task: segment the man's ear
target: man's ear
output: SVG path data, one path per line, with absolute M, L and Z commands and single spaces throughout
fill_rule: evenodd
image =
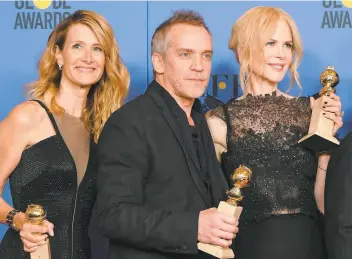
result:
M 163 57 L 161 53 L 153 53 L 152 56 L 152 63 L 154 71 L 159 74 L 163 74 L 164 72 L 164 62 Z

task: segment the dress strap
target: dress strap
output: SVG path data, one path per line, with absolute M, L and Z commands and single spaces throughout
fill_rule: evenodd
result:
M 61 135 L 56 122 L 52 114 L 47 107 L 42 101 L 35 99 L 30 100 L 33 101 L 34 101 L 41 105 L 43 109 L 47 112 L 49 118 L 54 128 L 57 135 Z

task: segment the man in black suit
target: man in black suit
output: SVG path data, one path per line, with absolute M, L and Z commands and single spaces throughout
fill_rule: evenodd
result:
M 207 87 L 211 71 L 212 45 L 211 35 L 202 18 L 197 13 L 190 11 L 177 12 L 157 28 L 153 36 L 151 47 L 155 80 L 150 84 L 145 94 L 125 105 L 112 115 L 103 129 L 98 145 L 98 196 L 99 224 L 102 233 L 110 239 L 109 259 L 192 258 L 208 258 L 207 254 L 198 251 L 197 242 L 209 243 L 228 248 L 238 230 L 236 218 L 219 212 L 215 208 L 224 197 L 225 192 L 229 187 L 216 159 L 215 152 L 211 136 L 198 99 L 202 95 Z
M 325 187 L 325 237 L 328 254 L 328 259 L 352 259 L 352 131 L 341 141 L 341 145 L 332 151 L 330 160 L 328 164 Z

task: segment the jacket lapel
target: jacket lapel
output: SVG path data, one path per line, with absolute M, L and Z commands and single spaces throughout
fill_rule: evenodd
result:
M 209 158 L 208 161 L 209 178 L 212 196 L 213 206 L 218 206 L 219 202 L 226 199 L 226 191 L 230 189 L 230 187 L 225 174 L 222 169 L 216 157 L 215 147 L 214 146 L 210 131 L 205 118 L 203 118 L 201 122 L 202 132 L 201 137 L 205 148 L 206 156 Z
M 203 200 L 205 204 L 209 207 L 211 207 L 211 201 L 207 198 L 205 184 L 201 176 L 200 168 L 198 163 L 194 163 L 195 159 L 190 157 L 195 155 L 191 150 L 189 146 L 191 144 L 185 144 L 190 140 L 186 136 L 184 132 L 176 121 L 174 117 L 171 112 L 167 106 L 163 97 L 162 96 L 162 90 L 160 85 L 154 81 L 153 81 L 147 89 L 146 94 L 152 98 L 161 111 L 163 116 L 169 125 L 180 145 L 184 154 L 190 172 L 195 185 Z

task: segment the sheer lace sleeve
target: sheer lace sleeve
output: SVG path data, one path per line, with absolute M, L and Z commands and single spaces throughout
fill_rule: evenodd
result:
M 226 120 L 224 112 L 224 105 L 223 105 L 221 106 L 220 106 L 216 108 L 209 111 L 209 116 L 214 116 L 219 118 L 226 122 Z
M 204 102 L 202 104 L 203 109 L 205 113 L 207 113 L 211 116 L 215 116 L 220 118 L 225 119 L 223 115 L 223 110 L 222 106 L 225 104 L 222 101 L 210 95 L 208 95 L 204 98 Z

